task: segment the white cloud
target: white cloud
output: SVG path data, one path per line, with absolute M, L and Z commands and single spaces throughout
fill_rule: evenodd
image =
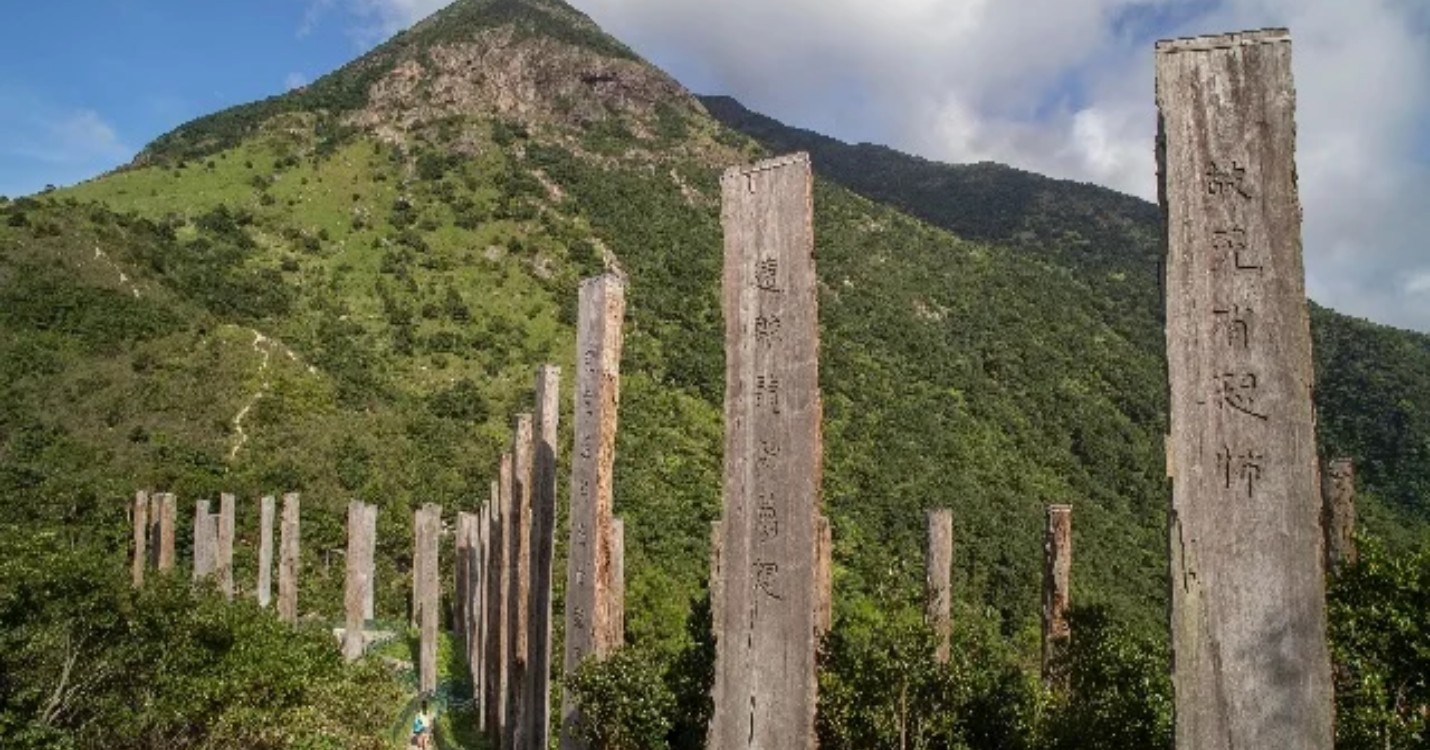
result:
M 958 162 L 991 159 L 1059 177 L 1091 181 L 1150 199 L 1154 199 L 1152 43 L 1158 38 L 1264 26 L 1287 26 L 1293 31 L 1298 103 L 1298 154 L 1309 290 L 1320 303 L 1385 322 L 1430 331 L 1430 295 L 1410 291 L 1406 279 L 1425 264 L 1430 216 L 1430 164 L 1430 13 L 1416 0 L 1120 0 L 888 0 L 876 4 L 858 0 L 575 0 L 594 20 L 698 91 L 733 94 L 755 110 L 847 140 L 881 142 L 932 158 Z
M 287 74 L 284 81 L 284 86 L 285 90 L 293 90 L 307 85 L 308 80 L 302 73 L 294 71 Z
M 0 87 L 0 153 L 7 169 L 0 176 L 0 193 L 12 196 L 35 192 L 48 183 L 67 184 L 117 166 L 130 158 L 134 152 L 121 138 L 113 125 L 89 108 L 61 108 L 28 90 Z

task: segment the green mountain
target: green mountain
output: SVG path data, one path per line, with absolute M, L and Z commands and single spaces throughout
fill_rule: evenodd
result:
M 709 523 L 719 515 L 723 393 L 718 175 L 723 168 L 796 147 L 814 153 L 825 425 L 824 505 L 835 530 L 836 617 L 864 625 L 921 597 L 923 509 L 950 506 L 955 516 L 955 597 L 961 623 L 999 633 L 1022 664 L 1035 664 L 1044 505 L 1075 505 L 1075 596 L 1158 638 L 1165 605 L 1164 363 L 1160 351 L 1156 208 L 1122 195 L 988 165 L 951 167 L 788 129 L 721 99 L 698 99 L 559 0 L 462 0 L 304 89 L 198 119 L 153 142 L 127 167 L 84 184 L 0 206 L 0 536 L 16 543 L 40 531 L 47 554 L 85 548 L 121 578 L 128 535 L 123 505 L 137 488 L 168 489 L 187 501 L 239 493 L 237 580 L 252 588 L 260 494 L 303 492 L 302 611 L 326 623 L 340 615 L 345 506 L 354 496 L 379 505 L 378 615 L 400 621 L 406 608 L 412 510 L 433 501 L 449 512 L 482 504 L 517 411 L 531 409 L 535 367 L 553 361 L 572 374 L 577 280 L 612 267 L 629 275 L 615 508 L 626 520 L 628 639 L 670 656 L 689 643 L 686 619 L 705 591 Z M 1325 448 L 1361 459 L 1367 526 L 1389 538 L 1421 539 L 1430 516 L 1430 339 L 1315 310 Z M 0 622 L 27 589 L 0 569 Z M 0 689 L 0 699 L 44 703 L 44 696 Z M 181 560 L 187 552 L 188 513 L 180 512 Z M 569 446 L 570 398 L 563 399 L 563 436 Z

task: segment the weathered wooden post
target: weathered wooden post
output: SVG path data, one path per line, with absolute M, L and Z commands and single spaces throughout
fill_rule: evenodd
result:
M 439 557 L 441 506 L 431 503 L 423 505 L 417 512 L 414 525 L 417 530 L 418 547 L 414 556 L 418 570 L 417 583 L 417 617 L 419 629 L 419 692 L 429 694 L 436 689 L 437 667 L 437 643 L 440 600 Z
M 1354 564 L 1358 557 L 1354 535 L 1356 518 L 1355 471 L 1353 458 L 1340 458 L 1330 461 L 1323 477 L 1323 502 L 1322 521 L 1325 539 L 1325 563 L 1327 572 L 1334 574 L 1345 564 Z
M 625 296 L 625 283 L 618 275 L 608 274 L 583 280 L 578 294 L 577 365 L 573 395 L 573 447 L 571 459 L 568 564 L 566 575 L 563 672 L 570 676 L 586 658 L 603 658 L 621 643 L 613 623 L 611 547 L 613 494 L 613 472 L 617 426 Z M 581 717 L 574 696 L 563 688 L 561 750 L 577 750 L 586 747 L 576 732 Z
M 271 603 L 273 555 L 273 528 L 275 513 L 275 499 L 272 495 L 261 498 L 260 513 L 260 536 L 258 562 L 257 601 L 260 607 L 266 608 Z
M 538 371 L 535 384 L 536 404 L 530 497 L 532 502 L 530 549 L 531 566 L 530 577 L 527 694 L 529 712 L 526 723 L 525 747 L 544 749 L 549 745 L 552 587 L 557 479 L 556 469 L 558 436 L 560 369 L 547 364 Z
M 278 612 L 280 620 L 291 623 L 296 623 L 298 618 L 298 577 L 301 563 L 300 550 L 300 495 L 296 493 L 286 493 L 283 497 L 283 503 L 279 544 Z
M 504 747 L 522 748 L 526 746 L 526 724 L 530 712 L 527 697 L 529 646 L 528 635 L 531 576 L 530 541 L 532 515 L 533 419 L 531 414 L 519 414 L 516 418 L 513 433 L 512 462 L 512 512 L 508 519 L 510 534 L 507 539 L 510 577 L 510 597 L 507 615 L 508 639 L 508 721 Z
M 173 493 L 159 493 L 153 497 L 157 502 L 157 513 L 159 517 L 159 533 L 157 563 L 157 568 L 161 573 L 174 570 L 176 557 L 175 551 L 176 533 L 177 499 Z
M 366 542 L 365 506 L 362 502 L 354 500 L 349 503 L 347 521 L 348 542 L 345 563 L 345 624 L 343 640 L 343 657 L 350 662 L 355 661 L 361 657 L 364 649 L 364 630 L 363 607 L 365 570 L 362 563 L 364 546 Z
M 473 543 L 472 514 L 458 510 L 456 520 L 453 563 L 454 586 L 453 593 L 453 602 L 454 632 L 461 637 L 464 648 L 467 640 L 470 617 L 466 592 L 471 580 L 469 565 L 470 559 L 468 554 Z
M 486 683 L 487 677 L 486 654 L 488 611 L 488 579 L 489 541 L 491 533 L 491 503 L 482 506 L 476 520 L 476 542 L 472 551 L 472 567 L 475 579 L 471 599 L 471 606 L 474 617 L 468 655 L 472 676 L 473 694 L 479 730 L 486 731 Z
M 1171 612 L 1177 748 L 1200 750 L 1277 747 L 1324 750 L 1332 747 L 1332 687 L 1326 635 L 1320 506 L 1312 400 L 1313 373 L 1300 235 L 1301 211 L 1296 187 L 1294 102 L 1290 36 L 1284 29 L 1161 41 L 1156 46 L 1156 95 L 1159 112 L 1159 185 L 1166 226 L 1166 331 L 1171 413 L 1168 458 L 1172 489 L 1170 520 Z
M 947 664 L 950 658 L 951 618 L 951 581 L 953 554 L 953 525 L 952 510 L 944 508 L 926 511 L 927 537 L 925 564 L 925 590 L 926 598 L 925 619 L 935 632 L 937 639 L 935 658 L 939 664 Z
M 195 582 L 214 574 L 215 556 L 217 541 L 217 522 L 215 517 L 210 511 L 210 500 L 201 500 L 196 502 L 192 533 L 193 540 L 192 549 L 192 577 Z
M 482 728 L 487 737 L 495 737 L 498 725 L 497 699 L 500 680 L 497 664 L 502 653 L 500 638 L 502 575 L 502 532 L 501 523 L 502 499 L 499 480 L 491 483 L 490 497 L 486 507 L 487 517 L 486 556 L 484 566 L 484 610 L 482 648 L 483 677 L 482 696 Z
M 217 520 L 216 540 L 217 544 L 215 565 L 221 589 L 228 600 L 232 600 L 234 593 L 233 560 L 233 550 L 235 530 L 235 495 L 228 493 L 220 493 L 220 509 Z
M 145 569 L 148 557 L 149 513 L 150 498 L 147 491 L 140 490 L 136 492 L 132 508 L 133 537 L 134 553 L 131 569 L 132 586 L 137 589 L 143 585 Z
M 811 167 L 807 154 L 796 154 L 726 171 L 722 178 L 722 221 L 725 239 L 723 305 L 726 327 L 725 469 L 720 572 L 724 579 L 711 585 L 722 601 L 712 604 L 720 619 L 714 623 L 716 654 L 713 715 L 707 743 L 712 748 L 744 747 L 789 750 L 815 747 L 817 611 L 825 594 L 816 591 L 821 459 L 821 408 L 818 381 L 817 284 L 814 262 Z
M 1061 681 L 1056 662 L 1071 635 L 1067 614 L 1070 604 L 1070 581 L 1072 548 L 1071 521 L 1072 506 L 1067 505 L 1049 505 L 1047 509 L 1042 605 L 1042 673 L 1044 681 L 1050 684 Z
M 494 722 L 489 726 L 494 742 L 499 745 L 506 736 L 509 721 L 507 695 L 512 687 L 508 658 L 511 637 L 508 616 L 512 594 L 512 579 L 508 537 L 513 533 L 513 516 L 512 457 L 509 452 L 500 457 L 497 494 L 498 498 L 498 531 L 493 549 L 495 563 L 491 574 L 497 579 L 493 588 L 496 595 L 495 605 L 492 610 L 494 635 L 492 640 L 491 665 L 493 675 L 491 712 Z

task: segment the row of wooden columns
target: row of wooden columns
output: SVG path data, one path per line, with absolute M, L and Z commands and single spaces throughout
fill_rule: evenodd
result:
M 132 584 L 137 588 L 144 584 L 146 569 L 152 566 L 162 573 L 172 572 L 176 563 L 175 548 L 177 501 L 175 494 L 138 491 L 131 507 L 133 533 Z M 224 596 L 232 600 L 235 593 L 233 566 L 236 502 L 235 495 L 221 494 L 219 513 L 212 513 L 209 500 L 197 500 L 194 513 L 191 573 L 195 583 L 215 577 Z M 285 494 L 279 549 L 279 616 L 287 621 L 296 623 L 299 561 L 299 493 Z M 263 497 L 260 506 L 258 568 L 255 596 L 260 606 L 270 606 L 272 588 L 274 497 Z

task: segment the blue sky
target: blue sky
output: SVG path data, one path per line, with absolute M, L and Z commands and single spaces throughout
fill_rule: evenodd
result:
M 1430 145 L 1430 2 L 1421 0 L 858 0 L 571 0 L 605 28 L 698 93 L 731 93 L 757 111 L 846 140 L 877 142 L 944 162 L 997 161 L 1049 175 L 1100 184 L 1153 199 L 1151 46 L 1157 38 L 1270 26 L 1292 29 L 1298 102 L 1298 158 L 1305 215 L 1307 282 L 1311 297 L 1340 310 L 1382 322 L 1430 331 Z M 88 0 L 12 3 L 0 28 L 0 195 L 16 196 L 88 178 L 126 162 L 151 139 L 196 116 L 284 91 L 335 68 L 450 0 Z

